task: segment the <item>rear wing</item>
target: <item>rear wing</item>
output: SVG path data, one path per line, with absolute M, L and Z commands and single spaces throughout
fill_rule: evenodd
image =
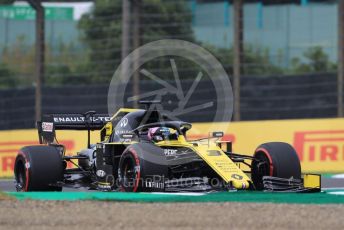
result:
M 108 115 L 104 114 L 90 114 L 84 113 L 86 114 L 58 114 L 44 115 L 42 121 L 43 122 L 53 122 L 56 131 L 57 130 L 98 130 L 102 128 L 106 123 L 107 122 L 109 122 L 111 118 Z
M 106 114 L 98 114 L 94 111 L 90 111 L 83 114 L 53 114 L 43 115 L 42 120 L 37 122 L 37 126 L 39 138 L 39 142 L 42 144 L 49 144 L 54 142 L 56 137 L 55 130 L 84 130 L 88 131 L 90 137 L 90 131 L 97 130 L 101 130 L 107 122 L 108 122 L 112 119 Z M 88 143 L 89 146 L 89 140 Z

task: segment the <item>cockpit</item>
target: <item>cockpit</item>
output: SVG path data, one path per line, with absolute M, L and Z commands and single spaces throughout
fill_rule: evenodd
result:
M 137 110 L 137 111 L 129 113 L 125 115 L 116 123 L 109 141 L 112 142 L 116 142 L 121 141 L 126 134 L 130 134 L 135 136 L 135 138 L 148 141 L 157 142 L 165 140 L 178 140 L 179 135 L 185 135 L 187 130 L 191 129 L 191 124 L 186 122 L 178 121 L 174 121 L 167 116 L 163 115 L 156 111 Z

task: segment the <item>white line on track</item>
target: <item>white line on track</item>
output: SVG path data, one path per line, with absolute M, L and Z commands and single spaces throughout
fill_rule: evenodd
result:
M 344 191 L 335 191 L 331 192 L 328 192 L 328 194 L 335 195 L 344 195 Z
M 344 179 L 344 174 L 337 174 L 335 175 L 334 175 L 330 178 L 340 179 Z
M 13 182 L 16 180 L 14 179 L 0 179 L 0 182 Z
M 154 194 L 169 195 L 177 195 L 192 196 L 201 196 L 207 194 L 205 193 L 200 193 L 188 192 L 172 193 L 157 192 L 154 192 L 150 193 L 147 194 Z
M 322 188 L 323 191 L 339 190 L 343 190 L 344 192 L 344 187 L 332 187 L 330 188 Z

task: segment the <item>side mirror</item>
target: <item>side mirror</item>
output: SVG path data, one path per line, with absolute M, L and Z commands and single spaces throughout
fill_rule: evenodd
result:
M 213 132 L 212 135 L 213 138 L 220 138 L 224 136 L 224 133 L 222 132 Z
M 107 122 L 103 128 L 102 129 L 100 134 L 101 138 L 101 141 L 103 141 L 107 139 L 111 136 L 112 132 L 112 122 Z
M 210 138 L 220 138 L 224 136 L 224 133 L 219 131 L 215 131 L 217 132 L 210 132 L 208 138 L 208 148 L 210 144 Z
M 112 122 L 107 122 L 105 126 L 105 136 L 108 137 L 112 134 L 113 126 L 112 127 Z

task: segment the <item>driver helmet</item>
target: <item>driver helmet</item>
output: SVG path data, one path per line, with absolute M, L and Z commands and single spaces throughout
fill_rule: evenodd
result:
M 168 139 L 170 134 L 170 129 L 166 127 L 152 127 L 154 128 L 149 128 L 148 133 L 147 135 L 149 140 L 158 141 L 162 141 Z

